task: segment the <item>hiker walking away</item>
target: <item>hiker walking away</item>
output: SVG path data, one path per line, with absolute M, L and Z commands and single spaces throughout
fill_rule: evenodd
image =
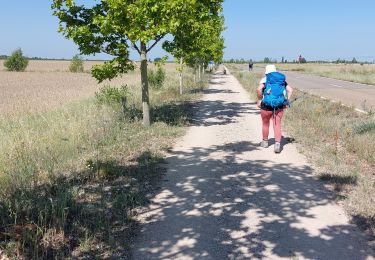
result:
M 249 65 L 249 71 L 252 71 L 253 69 L 253 62 L 254 61 L 250 60 Z
M 266 148 L 270 145 L 268 140 L 270 120 L 272 119 L 275 138 L 274 153 L 281 153 L 281 142 L 282 136 L 281 125 L 284 109 L 289 106 L 289 101 L 292 95 L 293 90 L 291 86 L 287 84 L 286 79 L 284 74 L 277 72 L 275 65 L 266 65 L 265 76 L 260 82 L 256 91 L 258 98 L 257 105 L 260 109 L 262 121 L 262 131 L 263 139 L 259 146 Z

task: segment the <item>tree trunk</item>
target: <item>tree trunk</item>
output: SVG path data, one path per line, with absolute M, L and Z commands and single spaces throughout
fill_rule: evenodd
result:
M 183 93 L 183 58 L 180 58 L 180 75 L 179 73 L 180 81 L 180 95 L 184 94 Z
M 196 85 L 196 75 L 197 69 L 196 71 L 196 66 L 194 66 L 194 85 Z
M 198 68 L 198 77 L 200 83 L 202 81 L 201 74 L 201 66 L 199 63 Z
M 142 92 L 142 96 L 143 116 L 143 124 L 146 128 L 150 126 L 150 114 L 149 93 L 148 86 L 147 65 L 147 48 L 146 43 L 142 42 L 141 43 L 141 57 L 140 55 L 141 61 L 141 74 Z

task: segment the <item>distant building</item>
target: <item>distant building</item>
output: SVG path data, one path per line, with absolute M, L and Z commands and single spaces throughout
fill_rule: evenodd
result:
M 299 63 L 306 63 L 306 59 L 301 55 L 299 55 L 298 60 Z

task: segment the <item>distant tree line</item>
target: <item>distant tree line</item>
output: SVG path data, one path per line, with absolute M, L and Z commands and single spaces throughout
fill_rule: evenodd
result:
M 25 56 L 26 59 L 31 60 L 41 60 L 58 61 L 70 61 L 73 59 L 71 58 L 55 58 L 39 57 L 35 56 L 33 57 L 29 57 Z M 105 59 L 89 59 L 87 58 L 82 60 L 91 61 L 108 61 Z M 11 56 L 5 55 L 0 55 L 0 60 L 5 60 L 9 58 Z
M 69 60 L 71 59 L 57 58 L 52 58 L 38 57 L 34 56 L 36 57 L 29 57 L 25 56 L 26 59 L 31 60 Z M 5 55 L 0 55 L 0 60 L 4 60 L 9 58 L 11 56 Z
M 307 61 L 305 58 L 300 55 L 297 59 L 292 60 L 288 60 L 283 57 L 279 60 L 269 57 L 265 57 L 264 59 L 260 60 L 253 60 L 253 62 L 258 63 L 263 63 L 267 64 L 272 63 L 295 63 L 293 64 L 302 63 L 325 63 L 346 64 L 375 64 L 375 60 L 371 62 L 369 61 L 358 61 L 354 56 L 353 58 L 348 60 L 339 58 L 335 60 L 311 60 Z M 251 61 L 243 58 L 238 59 L 230 58 L 232 59 L 224 60 L 225 63 L 229 63 L 242 64 L 248 63 Z

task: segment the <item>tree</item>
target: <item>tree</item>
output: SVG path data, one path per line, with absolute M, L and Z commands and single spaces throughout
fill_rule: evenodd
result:
M 271 63 L 271 58 L 267 57 L 265 57 L 263 61 L 265 63 Z
M 199 70 L 199 75 L 203 75 L 201 69 L 208 64 L 209 61 L 221 62 L 223 57 L 224 41 L 221 34 L 224 29 L 224 19 L 222 15 L 222 0 L 218 0 L 214 1 L 196 1 L 196 7 L 183 14 L 184 17 L 174 33 L 174 37 L 173 41 L 167 41 L 162 45 L 166 50 L 173 54 L 179 64 L 178 69 L 180 73 L 180 92 L 182 95 L 183 89 L 183 78 L 184 66 L 186 65 Z
M 25 71 L 25 70 L 28 65 L 28 60 L 23 55 L 23 53 L 21 49 L 17 49 L 12 53 L 10 57 L 9 57 L 4 61 L 4 65 L 7 69 L 9 71 Z
M 92 75 L 100 82 L 106 79 L 110 79 L 127 72 L 135 69 L 135 64 L 130 60 L 129 56 L 130 48 L 135 49 L 140 56 L 141 64 L 142 99 L 143 109 L 143 125 L 150 126 L 149 97 L 147 74 L 147 67 L 148 63 L 147 56 L 148 52 L 155 46 L 168 34 L 174 35 L 185 17 L 194 10 L 200 12 L 199 8 L 201 2 L 206 6 L 210 6 L 223 1 L 209 0 L 200 1 L 192 0 L 102 0 L 88 8 L 83 5 L 77 6 L 74 0 L 54 0 L 52 6 L 54 13 L 60 20 L 60 30 L 67 38 L 71 38 L 79 47 L 81 54 L 89 55 L 99 53 L 106 53 L 114 57 L 111 61 L 106 62 L 102 65 L 95 66 L 92 70 Z
M 69 71 L 72 72 L 76 73 L 79 72 L 83 72 L 84 70 L 83 62 L 82 58 L 78 55 L 75 55 L 73 58 L 69 67 Z

